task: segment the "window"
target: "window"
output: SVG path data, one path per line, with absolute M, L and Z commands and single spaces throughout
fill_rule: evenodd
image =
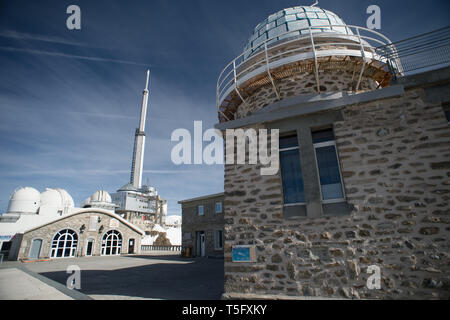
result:
M 203 205 L 199 205 L 198 208 L 198 213 L 199 217 L 200 215 L 204 215 L 204 207 Z
M 57 233 L 52 240 L 52 244 L 50 257 L 53 258 L 70 257 L 74 257 L 77 249 L 78 237 L 75 231 L 68 229 L 64 229 Z
M 216 250 L 220 250 L 223 249 L 223 231 L 221 230 L 216 230 L 214 233 L 214 245 Z
M 322 198 L 324 202 L 338 202 L 344 200 L 342 181 L 337 154 L 334 136 L 332 128 L 326 130 L 318 131 L 312 133 L 313 142 L 315 151 L 319 175 Z
M 282 181 L 284 201 L 284 205 L 304 204 L 305 202 L 304 184 L 302 174 L 300 156 L 300 152 L 298 142 L 297 135 L 291 135 L 280 138 L 280 162 Z
M 215 212 L 218 213 L 222 213 L 222 202 L 216 202 L 215 207 Z
M 121 233 L 115 230 L 111 230 L 107 232 L 104 235 L 102 239 L 101 250 L 101 255 L 120 255 L 121 251 L 122 243 L 122 237 Z

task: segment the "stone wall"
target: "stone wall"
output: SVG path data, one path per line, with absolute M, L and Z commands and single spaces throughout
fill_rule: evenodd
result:
M 121 254 L 128 254 L 129 244 L 129 239 L 135 239 L 135 253 L 140 253 L 141 239 L 142 235 L 128 226 L 119 221 L 115 221 L 111 225 L 112 216 L 103 213 L 95 212 L 87 212 L 73 215 L 36 229 L 24 234 L 21 244 L 18 259 L 28 259 L 31 245 L 33 239 L 42 239 L 43 241 L 39 258 L 50 258 L 51 245 L 54 235 L 58 232 L 64 229 L 71 229 L 77 233 L 78 237 L 78 243 L 77 256 L 85 256 L 86 252 L 87 239 L 94 239 L 94 245 L 92 253 L 93 256 L 100 256 L 101 250 L 102 236 L 108 231 L 112 229 L 119 231 L 122 235 L 122 243 Z M 98 226 L 96 231 L 89 231 L 90 216 L 95 216 L 100 217 L 101 221 Z M 84 224 L 86 228 L 80 234 L 80 227 Z M 103 225 L 102 233 L 98 230 Z M 120 222 L 116 228 L 117 222 Z
M 276 85 L 282 99 L 310 93 L 317 93 L 317 83 L 314 74 L 305 72 L 294 76 L 277 81 Z M 352 91 L 353 86 L 356 86 L 357 76 L 350 72 L 343 70 L 339 71 L 329 70 L 319 70 L 319 77 L 320 89 L 322 93 L 326 93 L 346 91 Z M 260 88 L 247 99 L 247 104 L 242 104 L 238 107 L 237 118 L 242 118 L 250 115 L 260 109 L 277 101 L 277 96 L 272 86 L 268 85 Z M 375 89 L 377 85 L 374 81 L 368 78 L 363 78 L 359 87 L 359 91 L 367 91 Z
M 234 292 L 265 295 L 312 296 L 354 298 L 408 298 L 433 298 L 450 299 L 450 261 L 449 257 L 450 225 L 450 129 L 440 103 L 428 103 L 423 88 L 406 90 L 405 96 L 343 107 L 341 111 L 343 120 L 331 124 L 334 130 L 347 201 L 355 207 L 348 216 L 284 219 L 281 175 L 261 177 L 258 165 L 225 165 L 225 294 L 232 297 Z M 256 244 L 257 263 L 233 263 L 231 254 L 233 245 Z M 371 264 L 381 268 L 381 289 L 368 289 L 366 284 L 369 277 L 368 268 Z M 264 97 L 259 102 L 262 107 L 266 102 Z
M 192 201 L 182 203 L 182 248 L 191 248 L 193 255 L 199 256 L 201 252 L 197 252 L 197 245 L 196 232 L 203 231 L 205 232 L 205 255 L 223 255 L 223 249 L 216 249 L 214 243 L 214 234 L 215 230 L 224 230 L 224 199 L 223 195 Z M 222 202 L 222 213 L 215 213 L 215 206 L 216 202 Z M 204 215 L 198 215 L 198 205 L 204 205 Z

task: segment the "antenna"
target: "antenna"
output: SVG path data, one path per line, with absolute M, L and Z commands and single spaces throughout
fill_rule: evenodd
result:
M 311 5 L 311 7 L 312 7 L 316 6 L 319 2 L 320 1 L 316 0 L 314 4 Z

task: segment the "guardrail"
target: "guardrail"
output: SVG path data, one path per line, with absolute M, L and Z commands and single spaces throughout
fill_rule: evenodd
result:
M 141 252 L 146 251 L 181 251 L 182 246 L 180 245 L 165 246 L 151 245 L 141 245 Z
M 377 60 L 386 65 L 390 72 L 397 72 L 394 70 L 402 70 L 400 62 L 396 57 L 396 49 L 392 42 L 385 36 L 373 30 L 361 27 L 348 25 L 321 25 L 293 31 L 289 31 L 275 36 L 246 50 L 240 55 L 234 59 L 223 69 L 218 78 L 216 90 L 216 101 L 218 112 L 228 119 L 220 110 L 221 105 L 231 92 L 235 91 L 242 101 L 246 102 L 239 88 L 240 85 L 260 74 L 267 73 L 274 87 L 274 82 L 271 75 L 271 69 L 290 63 L 301 60 L 313 59 L 315 63 L 315 75 L 318 83 L 318 68 L 317 59 L 322 57 L 337 56 L 355 56 L 363 59 L 364 63 L 358 81 L 358 88 L 367 59 Z M 335 31 L 345 28 L 346 33 Z M 291 44 L 293 48 L 286 48 Z
M 381 46 L 376 49 L 379 54 L 384 56 L 388 59 L 393 60 L 400 60 L 402 64 L 402 73 L 396 72 L 395 77 L 426 71 L 433 69 L 450 65 L 450 26 L 449 26 L 413 37 L 398 41 L 394 43 L 396 50 L 395 52 L 390 52 L 386 46 Z

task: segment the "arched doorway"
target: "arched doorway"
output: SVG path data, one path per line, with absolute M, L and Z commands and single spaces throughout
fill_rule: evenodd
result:
M 69 229 L 65 229 L 60 231 L 53 237 L 51 251 L 50 256 L 51 258 L 74 257 L 77 250 L 78 241 L 78 237 L 75 231 Z
M 101 255 L 120 255 L 121 251 L 122 243 L 122 236 L 120 232 L 115 230 L 111 230 L 107 232 L 103 236 L 102 240 L 101 251 Z

